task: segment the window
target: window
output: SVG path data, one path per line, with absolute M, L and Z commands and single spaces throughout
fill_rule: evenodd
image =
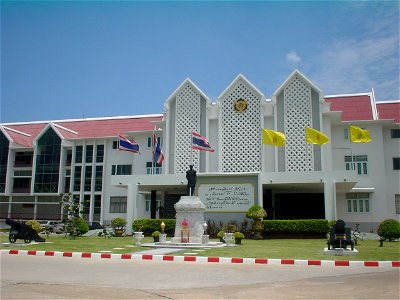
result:
M 145 212 L 150 213 L 151 211 L 151 200 L 146 200 L 145 203 Z M 161 205 L 161 200 L 156 200 L 156 204 L 157 210 L 158 211 Z
M 110 175 L 132 175 L 132 165 L 112 165 L 112 174 Z
M 153 139 L 152 137 L 148 137 L 147 140 L 147 146 L 148 148 L 152 148 L 153 146 Z M 161 146 L 162 146 L 161 141 L 161 137 L 157 137 L 157 139 L 156 137 L 157 141 L 160 145 Z
M 110 213 L 126 213 L 127 211 L 127 197 L 110 197 Z
M 367 155 L 356 155 L 358 156 L 353 156 L 353 160 L 351 157 L 352 156 L 345 156 L 345 162 L 346 170 L 356 170 L 357 168 L 357 173 L 360 175 L 367 175 L 368 173 L 368 162 Z
M 396 214 L 400 214 L 400 194 L 396 194 L 395 197 L 395 206 Z
M 87 145 L 86 148 L 86 153 L 85 162 L 88 163 L 92 163 L 93 161 L 93 145 Z
M 112 149 L 113 148 L 114 149 L 118 149 L 119 147 L 118 148 L 119 141 L 113 141 Z
M 347 211 L 350 213 L 369 213 L 370 211 L 369 193 L 350 193 L 346 195 L 347 203 Z
M 95 191 L 102 191 L 102 180 L 103 166 L 96 166 L 95 184 Z
M 162 172 L 162 165 L 159 164 L 155 162 L 146 162 L 146 174 L 150 175 L 153 174 L 161 174 Z
M 61 139 L 52 129 L 48 129 L 44 134 L 38 141 L 37 147 L 35 176 L 34 189 L 34 193 L 58 193 L 58 186 L 60 166 L 61 144 Z
M 75 163 L 82 163 L 83 147 L 84 146 L 76 146 L 75 151 Z
M 101 211 L 101 195 L 95 195 L 94 202 L 94 215 L 100 215 Z
M 67 166 L 71 166 L 72 158 L 72 150 L 67 150 L 66 160 L 65 165 Z
M 349 132 L 348 128 L 345 128 L 344 131 L 344 139 L 347 140 L 349 139 Z
M 75 166 L 74 177 L 74 182 L 73 191 L 80 191 L 81 179 L 81 171 L 82 167 L 80 166 Z
M 391 129 L 391 137 L 392 139 L 399 138 L 400 138 L 400 129 Z
M 92 167 L 90 166 L 86 166 L 85 169 L 85 174 L 84 191 L 91 191 L 91 185 L 92 171 Z
M 394 158 L 393 159 L 393 170 L 400 170 L 400 158 L 398 157 Z
M 104 159 L 104 145 L 97 145 L 96 148 L 96 162 L 98 163 L 102 163 Z
M 32 165 L 33 157 L 33 153 L 31 152 L 16 152 L 15 157 L 15 167 L 31 167 Z

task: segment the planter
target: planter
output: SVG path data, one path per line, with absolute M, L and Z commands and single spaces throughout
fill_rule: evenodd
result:
M 235 243 L 236 245 L 240 245 L 242 240 L 243 239 L 235 238 Z
M 116 237 L 122 237 L 124 233 L 124 230 L 122 229 L 114 229 L 114 234 L 115 232 Z
M 255 232 L 253 236 L 253 239 L 263 239 L 262 232 L 263 234 L 264 228 L 264 224 L 261 218 L 259 219 L 254 219 L 253 222 L 253 231 Z
M 159 242 L 159 236 L 155 236 L 153 237 L 154 243 Z

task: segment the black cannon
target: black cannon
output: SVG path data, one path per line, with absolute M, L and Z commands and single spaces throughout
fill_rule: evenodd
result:
M 7 218 L 6 220 L 6 224 L 10 226 L 11 226 L 11 228 L 9 234 L 9 239 L 10 243 L 15 243 L 17 239 L 23 239 L 25 243 L 29 243 L 33 240 L 37 242 L 46 242 L 44 241 L 46 240 L 39 236 L 37 232 L 29 225 L 12 219 Z
M 330 230 L 329 234 L 329 238 L 327 242 L 328 246 L 328 250 L 338 248 L 347 249 L 347 246 L 351 245 L 351 250 L 354 250 L 354 242 L 351 238 L 351 230 L 350 228 L 346 228 L 346 225 L 344 221 L 340 219 L 339 218 L 336 222 L 335 226 L 331 227 Z

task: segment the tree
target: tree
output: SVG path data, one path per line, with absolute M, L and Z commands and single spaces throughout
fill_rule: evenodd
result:
M 59 196 L 61 196 L 61 203 L 63 207 L 63 210 L 66 216 L 66 234 L 70 236 L 70 237 L 74 239 L 81 234 L 85 233 L 89 230 L 88 226 L 80 216 L 83 214 L 83 209 L 88 201 L 83 203 L 79 201 L 79 198 L 73 198 L 71 193 L 63 193 Z

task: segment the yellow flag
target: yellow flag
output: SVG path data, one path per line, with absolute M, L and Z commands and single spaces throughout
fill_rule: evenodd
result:
M 350 138 L 351 142 L 366 143 L 371 141 L 370 132 L 367 130 L 354 126 L 349 126 Z
M 267 129 L 262 129 L 262 136 L 263 144 L 273 145 L 276 146 L 283 146 L 285 145 L 285 141 L 286 139 L 284 134 L 280 132 Z
M 307 143 L 311 144 L 315 144 L 322 145 L 326 144 L 329 142 L 329 138 L 324 134 L 312 128 L 308 128 L 308 127 L 304 130 L 306 130 L 306 139 Z

